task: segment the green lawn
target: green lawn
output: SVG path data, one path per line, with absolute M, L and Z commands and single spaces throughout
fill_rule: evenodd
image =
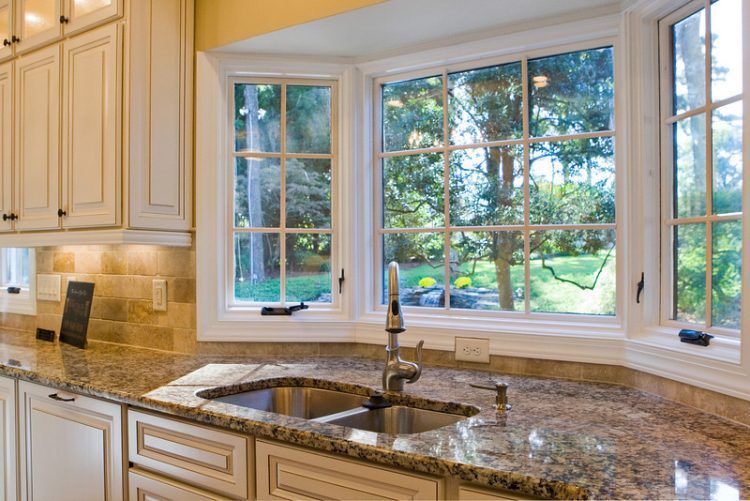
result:
M 549 312 L 568 312 L 610 315 L 614 313 L 615 301 L 615 256 L 613 252 L 593 290 L 583 290 L 578 287 L 555 279 L 549 270 L 543 269 L 540 260 L 531 260 L 531 291 L 530 298 L 532 311 Z M 581 285 L 592 286 L 601 265 L 604 254 L 598 256 L 558 257 L 547 259 L 547 265 L 553 267 L 559 278 L 574 281 Z M 325 273 L 291 277 L 287 281 L 287 290 L 297 300 L 302 299 L 311 301 L 330 291 L 330 275 Z M 236 282 L 235 289 L 238 298 L 263 302 L 279 301 L 279 279 L 270 279 L 257 284 L 246 282 Z M 426 277 L 433 277 L 440 286 L 444 281 L 442 269 L 424 265 L 413 267 L 401 265 L 401 289 L 418 287 L 419 281 Z M 496 289 L 496 280 L 493 263 L 480 261 L 472 278 L 472 287 Z M 511 278 L 514 291 L 524 288 L 524 272 L 521 265 L 511 268 Z M 516 310 L 523 310 L 522 293 L 516 303 Z M 462 271 L 467 272 L 469 267 L 465 266 Z

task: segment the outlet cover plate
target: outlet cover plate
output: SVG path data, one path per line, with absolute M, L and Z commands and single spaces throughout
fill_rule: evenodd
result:
M 477 363 L 489 363 L 489 339 L 480 338 L 455 337 L 455 357 L 456 361 L 465 361 Z
M 152 309 L 155 311 L 167 311 L 167 281 L 163 279 L 154 279 L 152 282 Z
M 61 302 L 61 276 L 52 274 L 38 274 L 37 276 L 36 295 L 38 300 Z

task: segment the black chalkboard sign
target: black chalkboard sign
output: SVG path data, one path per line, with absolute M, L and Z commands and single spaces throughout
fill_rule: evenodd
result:
M 70 281 L 68 285 L 67 293 L 62 322 L 60 334 L 60 341 L 67 343 L 80 348 L 85 348 L 87 344 L 87 332 L 94 288 L 94 283 Z

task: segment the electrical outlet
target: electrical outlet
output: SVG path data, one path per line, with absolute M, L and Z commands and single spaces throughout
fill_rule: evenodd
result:
M 155 311 L 167 311 L 167 281 L 163 279 L 154 279 L 152 282 L 152 309 Z
M 489 363 L 489 339 L 456 337 L 455 340 L 455 359 L 458 361 L 466 361 L 480 363 Z

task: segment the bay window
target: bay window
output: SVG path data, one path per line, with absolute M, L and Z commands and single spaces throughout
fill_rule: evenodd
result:
M 375 184 L 379 209 L 375 214 L 376 241 L 381 242 L 376 256 L 380 302 L 385 300 L 387 262 L 396 260 L 401 266 L 401 300 L 403 305 L 446 310 L 487 310 L 518 314 L 547 313 L 616 316 L 616 229 L 614 95 L 613 47 L 607 46 L 529 58 L 521 58 L 490 66 L 436 69 L 432 74 L 392 76 L 378 80 L 375 107 L 377 114 L 375 165 L 379 168 Z
M 661 65 L 662 165 L 662 217 L 663 265 L 662 321 L 667 325 L 694 327 L 732 336 L 739 336 L 741 305 L 742 216 L 743 169 L 742 134 L 743 123 L 742 24 L 740 0 L 701 0 L 687 5 L 660 22 Z

